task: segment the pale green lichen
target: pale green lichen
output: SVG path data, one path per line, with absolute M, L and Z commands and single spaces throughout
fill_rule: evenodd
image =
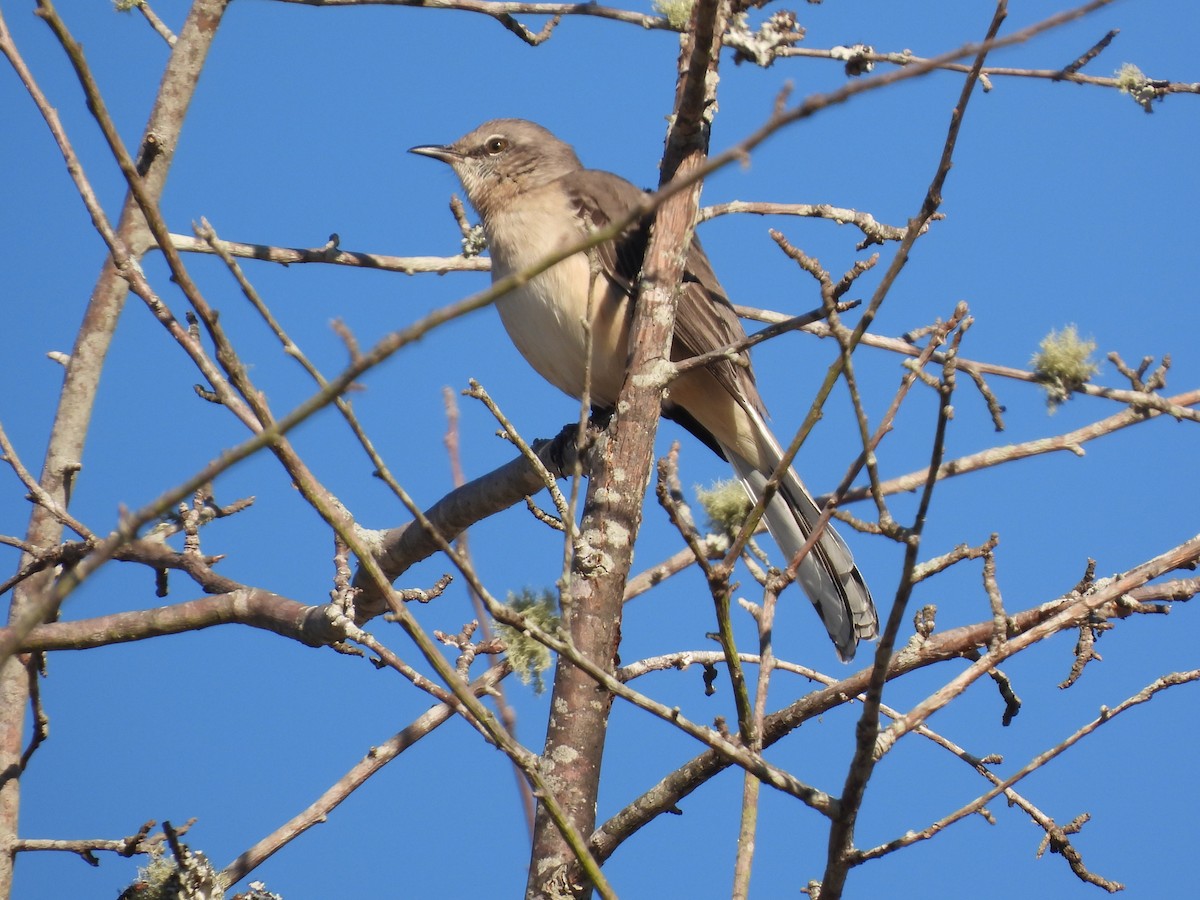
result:
M 523 631 L 503 623 L 497 623 L 497 633 L 506 644 L 506 654 L 513 670 L 524 684 L 533 684 L 535 691 L 541 693 L 545 686 L 541 675 L 550 668 L 552 661 L 551 650 Z M 522 614 L 528 623 L 543 631 L 554 633 L 559 627 L 560 622 L 557 612 L 557 605 L 554 595 L 548 591 L 536 592 L 525 588 L 519 594 L 509 593 L 506 603 L 513 610 Z
M 1148 113 L 1152 112 L 1152 102 L 1162 99 L 1162 91 L 1135 64 L 1125 63 L 1116 71 L 1115 76 L 1118 89 L 1128 95 Z
M 1052 331 L 1040 342 L 1039 351 L 1031 358 L 1031 364 L 1039 382 L 1047 392 L 1047 405 L 1051 412 L 1071 397 L 1072 393 L 1097 374 L 1100 367 L 1090 359 L 1097 346 L 1094 341 L 1080 339 L 1076 325 L 1067 325 L 1061 332 Z
M 694 4 L 694 0 L 654 0 L 653 6 L 656 12 L 665 17 L 673 28 L 680 30 L 684 29 L 688 24 Z
M 695 488 L 697 498 L 707 517 L 710 530 L 714 533 L 733 536 L 741 530 L 752 507 L 750 500 L 741 484 L 737 480 L 730 479 L 713 483 L 711 487 L 706 489 L 699 486 Z
M 478 257 L 487 247 L 487 241 L 481 225 L 474 225 L 463 237 L 461 243 L 463 256 L 469 258 Z
M 1123 92 L 1130 93 L 1138 88 L 1138 86 L 1147 80 L 1145 75 L 1136 65 L 1129 63 L 1125 63 L 1120 67 L 1115 74 L 1118 88 Z
M 783 48 L 791 46 L 803 38 L 805 29 L 796 23 L 796 13 L 786 10 L 775 13 L 766 19 L 757 30 L 752 30 L 747 12 L 739 12 L 730 17 L 728 29 L 724 37 L 726 45 L 735 49 L 735 62 L 750 61 L 764 68 L 770 66 Z
M 130 889 L 139 900 L 176 900 L 202 897 L 206 900 L 223 900 L 225 893 L 221 885 L 221 876 L 202 853 L 184 849 L 185 856 L 188 861 L 186 870 L 181 869 L 175 857 L 159 847 L 151 851 L 151 858 L 147 865 L 139 868 L 137 881 Z

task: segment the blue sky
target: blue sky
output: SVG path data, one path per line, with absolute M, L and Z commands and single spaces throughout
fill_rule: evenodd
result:
M 544 45 L 531 49 L 484 16 L 408 8 L 324 9 L 242 0 L 223 22 L 179 146 L 162 208 L 177 233 L 204 215 L 229 240 L 316 247 L 337 231 L 343 248 L 398 255 L 452 255 L 459 240 L 446 200 L 458 187 L 448 169 L 405 152 L 410 145 L 448 142 L 489 117 L 534 118 L 574 144 L 585 163 L 652 186 L 674 88 L 677 37 L 590 18 L 567 19 Z M 969 304 L 975 320 L 961 351 L 969 358 L 1024 367 L 1045 333 L 1073 322 L 1105 352 L 1173 357 L 1168 393 L 1200 383 L 1194 216 L 1199 189 L 1197 97 L 1173 95 L 1148 115 L 1115 90 L 996 77 L 993 92 L 973 97 L 945 192 L 944 219 L 919 244 L 874 327 L 895 336 Z M 54 657 L 42 691 L 52 730 L 23 781 L 22 833 L 28 837 L 121 837 L 148 819 L 199 820 L 189 839 L 221 866 L 273 829 L 428 706 L 425 695 L 367 663 L 238 627 Z M 1196 534 L 1195 426 L 1158 420 L 1090 444 L 1083 458 L 1061 453 L 943 483 L 936 492 L 923 558 L 999 533 L 998 576 L 1010 612 L 1049 600 L 1074 586 L 1090 556 L 1103 574 L 1124 570 Z M 520 896 L 527 859 L 525 827 L 506 760 L 456 720 L 423 741 L 254 875 L 291 900 L 366 894 L 387 897 Z M 0 418 L 27 466 L 39 468 L 62 374 L 45 352 L 69 349 L 104 253 L 44 126 L 8 69 L 0 79 L 3 245 Z M 1196 782 L 1182 761 L 1194 742 L 1194 688 L 1180 687 L 1113 723 L 1025 782 L 1023 794 L 1060 824 L 1093 813 L 1075 844 L 1094 871 L 1127 884 L 1128 897 L 1179 896 L 1190 877 Z M 768 199 L 856 207 L 898 226 L 916 213 L 939 156 L 962 76 L 943 72 L 857 99 L 790 128 L 706 183 L 702 202 Z M 245 436 L 231 416 L 194 398 L 195 371 L 136 300 L 128 306 L 106 368 L 73 511 L 99 533 Z M 478 378 L 528 437 L 554 434 L 577 407 L 531 373 L 487 309 L 438 331 L 368 375 L 353 404 L 399 479 L 426 506 L 450 488 L 442 392 Z M 1008 729 L 993 686 L 981 682 L 930 723 L 975 754 L 1002 753 L 1005 774 L 1164 673 L 1197 666 L 1195 612 L 1183 605 L 1171 615 L 1120 623 L 1077 687 L 1058 691 L 1072 660 L 1072 637 L 1062 634 L 1006 668 L 1026 706 Z M 1018 811 L 993 803 L 994 827 L 975 816 L 925 844 L 852 872 L 846 896 L 870 898 L 918 882 L 924 895 L 1092 897 L 1058 857 L 1033 859 L 1042 833 Z M 346 363 L 329 321 L 343 318 L 364 344 L 486 284 L 486 275 L 414 276 L 326 267 L 253 265 L 246 270 L 290 332 L 327 374 Z M 271 459 L 262 456 L 233 469 L 216 484 L 219 501 L 255 494 L 254 508 L 205 531 L 205 552 L 228 554 L 223 574 L 310 603 L 325 601 L 332 571 L 328 536 Z M 727 895 L 741 779 L 727 772 L 622 847 L 605 869 L 621 897 Z M 1155 78 L 1194 82 L 1200 7 L 1180 0 L 1126 2 L 991 58 L 992 65 L 1057 69 L 1117 27 L 1115 43 L 1084 71 L 1104 76 L 1130 61 Z M 812 281 L 782 256 L 765 233 L 774 226 L 838 275 L 860 257 L 856 233 L 819 220 L 722 217 L 700 231 L 719 276 L 736 302 L 798 312 L 818 305 Z M 878 1 L 799 6 L 811 48 L 861 42 L 929 57 L 985 33 L 992 4 L 930 1 L 919 7 Z M 927 742 L 911 736 L 879 766 L 859 821 L 859 847 L 923 827 L 983 791 L 981 778 Z M 61 4 L 129 145 L 139 137 L 167 54 L 143 20 L 95 4 Z M 26 3 L 4 3 L 4 15 L 34 73 L 61 115 L 107 210 L 115 215 L 125 191 L 58 45 Z M 978 394 L 962 383 L 947 451 L 952 456 L 1065 432 L 1118 411 L 1113 402 L 1079 397 L 1049 417 L 1039 389 L 993 379 L 1006 413 L 1007 432 L 996 436 Z M 844 83 L 839 63 L 792 59 L 769 68 L 723 65 L 713 149 L 730 146 L 762 122 L 786 82 L 797 98 Z M 612 814 L 698 750 L 670 727 L 618 704 L 613 720 L 599 817 Z M 827 834 L 819 817 L 785 797 L 764 791 L 754 896 L 790 896 L 822 870 Z M 371 528 L 406 520 L 335 415 L 326 411 L 293 436 L 317 474 Z M 471 531 L 476 565 L 495 593 L 552 585 L 559 569 L 558 539 L 515 509 Z M 308 379 L 278 351 L 219 264 L 197 257 L 191 269 L 278 412 L 310 394 Z M 622 660 L 682 649 L 710 649 L 711 605 L 691 574 L 628 606 Z M 835 349 L 795 334 L 756 349 L 755 368 L 778 433 L 787 437 L 803 417 Z M 98 871 L 65 854 L 22 855 L 15 897 L 113 896 L 133 877 L 134 863 L 105 856 Z M 807 781 L 836 792 L 853 739 L 853 715 L 844 709 L 806 726 L 767 754 Z M 836 392 L 798 465 L 816 492 L 830 488 L 844 473 L 857 441 L 844 393 Z M 150 574 L 113 564 L 70 600 L 65 618 L 157 605 Z M 918 391 L 879 454 L 887 478 L 927 464 L 935 401 Z M 923 585 L 912 603 L 939 605 L 939 629 L 988 617 L 975 563 Z M 790 595 L 780 609 L 775 652 L 835 673 L 841 670 L 805 601 Z M 727 690 L 705 699 L 697 670 L 653 676 L 635 685 L 704 722 L 729 711 Z M 472 478 L 510 458 L 485 410 L 461 398 L 463 463 Z M 883 606 L 897 585 L 901 552 L 883 539 L 851 537 L 857 559 Z M 869 413 L 881 415 L 903 373 L 893 355 L 864 348 L 858 358 Z M 456 631 L 473 613 L 459 581 L 418 614 L 425 627 Z M 659 444 L 681 438 L 686 485 L 727 477 L 722 463 L 671 425 Z M 635 570 L 673 553 L 679 542 L 658 510 L 649 507 Z M 512 681 L 521 740 L 539 750 L 547 702 Z M 917 702 L 958 669 L 947 665 L 899 683 L 884 699 L 900 709 Z M 24 534 L 24 489 L 1 473 L 0 534 Z M 1037 21 L 1066 4 L 1013 2 L 1006 31 Z M 808 683 L 777 675 L 772 708 L 807 692 Z M 179 315 L 185 306 L 152 256 L 146 271 Z M 402 586 L 429 586 L 446 567 L 432 560 L 405 576 Z M 378 621 L 374 632 L 409 659 L 401 633 Z M 158 13 L 178 28 L 185 5 L 161 3 Z M 199 594 L 177 578 L 168 603 Z M 879 278 L 869 273 L 853 293 L 867 297 Z M 0 547 L 0 571 L 12 571 L 16 554 Z M 912 498 L 894 498 L 898 517 L 912 515 Z M 1107 364 L 1100 383 L 1127 387 Z

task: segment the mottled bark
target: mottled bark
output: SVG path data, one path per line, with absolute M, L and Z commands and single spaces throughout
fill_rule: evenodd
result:
M 581 529 L 582 542 L 588 552 L 576 556 L 563 602 L 563 622 L 576 648 L 611 673 L 615 671 L 620 638 L 622 603 L 653 461 L 653 450 L 664 387 L 663 370 L 670 357 L 677 292 L 697 213 L 700 188 L 697 184 L 670 197 L 658 211 L 646 255 L 634 315 L 631 357 L 615 415 L 606 437 L 595 448 Z M 586 836 L 594 830 L 602 760 L 613 697 L 585 673 L 559 657 L 542 764 L 550 786 L 575 827 Z M 681 54 L 681 76 L 663 169 L 664 181 L 686 176 L 704 160 L 708 128 L 702 120 L 708 75 L 716 71 L 725 11 L 721 0 L 698 3 Z M 531 898 L 591 895 L 571 851 L 542 807 L 538 809 L 526 896 Z

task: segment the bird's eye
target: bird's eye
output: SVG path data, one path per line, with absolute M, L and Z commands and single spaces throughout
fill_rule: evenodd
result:
M 486 140 L 484 145 L 487 152 L 492 155 L 496 155 L 504 151 L 508 147 L 509 143 L 507 139 L 498 135 L 494 135 Z

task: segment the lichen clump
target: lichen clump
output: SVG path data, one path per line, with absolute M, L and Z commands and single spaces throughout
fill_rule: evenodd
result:
M 1115 76 L 1118 89 L 1129 96 L 1142 107 L 1145 112 L 1149 113 L 1153 112 L 1152 103 L 1157 100 L 1161 100 L 1163 95 L 1158 86 L 1147 77 L 1138 66 L 1130 63 L 1125 63 L 1116 71 Z
M 1041 342 L 1039 352 L 1032 357 L 1031 364 L 1039 382 L 1047 392 L 1047 405 L 1051 412 L 1071 397 L 1072 393 L 1097 374 L 1100 367 L 1090 359 L 1097 346 L 1094 341 L 1081 339 L 1075 325 L 1067 325 L 1061 332 L 1052 331 Z
M 550 650 L 525 632 L 503 623 L 497 623 L 497 632 L 506 645 L 506 654 L 513 670 L 525 685 L 533 684 L 537 694 L 545 690 L 541 674 L 550 668 L 552 658 Z M 559 628 L 560 622 L 554 595 L 545 591 L 539 593 L 526 589 L 517 594 L 509 593 L 506 603 L 513 610 L 522 614 L 529 623 L 543 631 L 553 633 Z
M 704 510 L 708 520 L 710 530 L 715 533 L 733 536 L 741 530 L 752 507 L 749 497 L 739 482 L 731 479 L 716 482 L 709 488 L 696 487 L 697 498 Z
M 690 18 L 694 0 L 654 0 L 653 6 L 656 12 L 665 17 L 673 28 L 682 29 L 686 27 Z

